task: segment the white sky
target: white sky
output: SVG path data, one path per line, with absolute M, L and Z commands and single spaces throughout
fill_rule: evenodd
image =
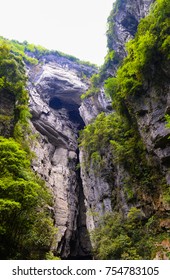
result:
M 22 41 L 26 40 L 30 43 L 41 45 L 49 49 L 57 50 L 77 57 L 82 60 L 86 60 L 96 64 L 101 65 L 107 52 L 106 44 L 107 45 L 106 33 L 107 27 L 107 17 L 109 16 L 114 0 L 0 0 L 0 7 L 1 11 L 0 20 L 0 35 L 10 39 L 15 39 L 22 42 Z

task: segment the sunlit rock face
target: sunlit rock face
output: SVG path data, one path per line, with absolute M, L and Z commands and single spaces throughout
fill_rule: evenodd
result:
M 84 122 L 79 113 L 78 109 L 81 101 L 80 96 L 88 89 L 88 77 L 85 82 L 82 80 L 81 75 L 83 71 L 89 72 L 89 75 L 96 70 L 86 66 L 75 65 L 68 60 L 59 59 L 54 56 L 50 56 L 43 57 L 37 66 L 28 67 L 28 71 L 29 79 L 28 88 L 30 96 L 30 107 L 32 115 L 32 129 L 37 136 L 37 140 L 32 148 L 36 155 L 32 164 L 34 171 L 38 173 L 46 182 L 53 192 L 54 202 L 54 208 L 53 210 L 55 222 L 58 232 L 53 250 L 60 254 L 62 258 L 73 258 L 78 255 L 81 259 L 91 255 L 91 245 L 87 235 L 84 203 L 83 192 L 81 185 L 81 180 L 77 170 L 78 158 L 78 153 L 77 134 L 78 130 L 84 126 Z M 83 202 L 79 205 L 80 200 Z
M 131 118 L 135 123 L 147 151 L 145 155 L 151 158 L 156 167 L 160 167 L 160 176 L 166 178 L 166 182 L 170 184 L 170 149 L 169 138 L 170 130 L 166 128 L 165 114 L 169 113 L 170 102 L 169 79 L 166 78 L 159 87 L 155 87 L 154 83 L 145 83 L 143 93 L 137 96 L 129 97 L 125 104 Z M 82 147 L 80 160 L 82 163 L 81 173 L 84 189 L 85 197 L 85 201 L 87 209 L 87 226 L 89 230 L 95 228 L 103 215 L 108 212 L 115 210 L 121 211 L 125 216 L 133 205 L 127 201 L 127 196 L 124 182 L 130 179 L 130 175 L 124 167 L 115 163 L 114 166 L 109 166 L 113 160 L 108 158 L 109 152 L 106 147 L 104 161 L 106 162 L 105 169 L 97 173 L 91 168 L 89 171 L 89 166 L 84 165 L 85 158 L 88 158 L 88 154 Z M 109 21 L 113 23 L 110 36 L 108 36 L 108 45 L 110 51 L 114 50 L 119 60 L 111 62 L 105 70 L 105 77 L 114 76 L 119 64 L 126 55 L 125 44 L 135 35 L 140 19 L 146 16 L 149 11 L 151 4 L 155 1 L 151 0 L 146 0 L 137 1 L 123 0 L 117 2 L 117 8 L 111 13 Z M 111 100 L 105 96 L 102 82 L 100 92 L 94 96 L 88 97 L 83 101 L 80 108 L 80 113 L 86 125 L 91 123 L 100 112 L 105 112 L 109 114 L 111 110 Z M 159 209 L 168 210 L 167 204 L 162 205 L 160 191 L 158 188 L 159 198 L 154 199 L 148 195 L 142 194 L 139 199 L 145 213 L 145 217 L 149 217 L 154 211 L 159 211 Z M 170 72 L 167 65 L 163 69 L 165 77 L 169 77 Z
M 28 74 L 29 78 L 28 87 L 30 98 L 30 107 L 32 115 L 32 129 L 37 139 L 32 148 L 36 155 L 32 164 L 33 170 L 41 176 L 52 191 L 54 200 L 54 209 L 51 209 L 58 232 L 53 249 L 64 259 L 83 259 L 92 257 L 92 246 L 88 232 L 96 228 L 104 215 L 114 211 L 120 211 L 126 216 L 130 208 L 134 206 L 140 208 L 145 219 L 149 218 L 153 213 L 161 209 L 165 210 L 165 205 L 162 205 L 159 195 L 155 198 L 144 193 L 137 194 L 138 186 L 131 187 L 136 199 L 134 204 L 128 199 L 125 181 L 131 180 L 130 175 L 123 165 L 114 163 L 111 151 L 106 147 L 104 159 L 105 167 L 97 173 L 93 168 L 85 165 L 85 159 L 89 156 L 82 146 L 79 151 L 77 140 L 78 131 L 94 120 L 99 113 L 104 112 L 108 114 L 112 111 L 111 100 L 105 94 L 102 82 L 99 93 L 81 101 L 80 97 L 89 87 L 89 77 L 97 70 L 85 65 L 80 65 L 68 59 L 51 55 L 44 55 L 37 66 L 28 66 Z M 151 83 L 146 89 L 142 96 L 129 98 L 127 106 L 130 110 L 132 118 L 136 123 L 141 137 L 146 147 L 148 155 L 153 157 L 155 164 L 160 166 L 168 181 L 170 180 L 169 167 L 169 147 L 168 140 L 169 132 L 165 127 L 164 115 L 170 111 L 169 98 L 169 82 L 158 92 Z M 140 19 L 148 13 L 151 0 L 121 0 L 114 16 L 109 19 L 114 22 L 112 35 L 109 39 L 109 49 L 115 51 L 118 55 L 120 62 L 126 54 L 125 43 L 134 36 Z M 119 64 L 114 62 L 106 68 L 106 77 L 114 75 Z M 164 69 L 169 76 L 169 70 Z
M 121 59 L 126 55 L 125 44 L 127 42 L 134 37 L 135 34 L 137 30 L 138 24 L 141 18 L 143 18 L 147 15 L 151 5 L 154 1 L 155 0 L 125 0 L 121 1 L 117 1 L 116 7 L 112 13 L 111 13 L 109 21 L 110 23 L 111 33 L 108 37 L 108 46 L 110 50 L 115 50 L 118 55 L 119 59 Z
M 80 114 L 83 120 L 86 125 L 92 122 L 97 116 L 99 114 L 102 112 L 110 113 L 112 110 L 111 99 L 105 95 L 104 90 L 105 89 L 101 88 L 99 93 L 93 96 L 86 98 L 83 101 L 79 109 Z
M 118 67 L 123 59 L 127 55 L 126 51 L 125 46 L 128 41 L 133 38 L 136 32 L 139 21 L 147 15 L 149 11 L 150 7 L 154 0 L 123 0 L 119 1 L 115 1 L 118 2 L 112 11 L 108 20 L 109 26 L 109 30 L 107 33 L 108 47 L 110 51 L 114 50 L 115 54 L 116 60 L 110 61 L 109 66 L 105 67 L 104 80 L 110 76 L 114 76 Z M 103 87 L 103 83 L 101 83 L 101 87 L 99 93 L 94 96 L 86 98 L 82 103 L 80 109 L 80 113 L 85 123 L 86 124 L 90 123 L 97 115 L 103 111 L 107 113 L 111 112 L 111 99 L 105 95 Z

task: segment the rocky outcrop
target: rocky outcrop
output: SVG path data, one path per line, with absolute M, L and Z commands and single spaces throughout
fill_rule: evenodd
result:
M 32 129 L 37 140 L 32 148 L 36 155 L 31 167 L 44 179 L 53 193 L 54 201 L 54 209 L 53 209 L 55 224 L 58 230 L 53 250 L 64 259 L 85 258 L 91 258 L 91 242 L 88 232 L 96 228 L 104 215 L 111 212 L 120 211 L 125 217 L 133 206 L 141 210 L 142 219 L 147 219 L 153 214 L 159 211 L 169 210 L 168 206 L 162 203 L 159 182 L 150 191 L 142 185 L 140 190 L 140 179 L 133 180 L 130 173 L 123 164 L 114 162 L 112 152 L 106 147 L 104 158 L 104 167 L 96 172 L 91 162 L 90 167 L 86 165 L 87 153 L 83 147 L 79 149 L 77 141 L 78 131 L 94 120 L 99 113 L 104 112 L 108 114 L 112 111 L 111 100 L 105 94 L 102 81 L 98 94 L 85 98 L 82 103 L 80 97 L 88 88 L 89 82 L 87 77 L 84 81 L 84 76 L 88 77 L 97 70 L 87 66 L 78 64 L 64 57 L 49 54 L 41 57 L 37 66 L 28 66 L 30 102 L 30 107 L 32 115 Z M 168 140 L 170 132 L 165 126 L 165 114 L 169 112 L 169 82 L 166 78 L 166 82 L 158 87 L 151 83 L 146 85 L 143 95 L 128 98 L 125 105 L 129 115 L 134 123 L 143 142 L 146 147 L 146 158 L 153 163 L 157 169 L 161 170 L 161 176 L 170 181 L 169 166 L 169 160 L 170 148 Z M 106 76 L 114 75 L 119 63 L 126 54 L 125 43 L 134 36 L 140 19 L 146 15 L 153 0 L 142 0 L 136 1 L 124 0 L 118 1 L 109 19 L 111 31 L 108 43 L 110 50 L 114 50 L 117 55 L 118 61 L 112 61 L 106 70 Z M 164 69 L 167 77 L 168 70 Z
M 106 151 L 106 159 L 105 157 L 106 167 L 103 172 L 95 173 L 93 166 L 90 169 L 84 165 L 84 158 L 89 157 L 81 147 L 81 155 L 80 160 L 82 167 L 81 171 L 84 189 L 87 213 L 95 213 L 93 214 L 87 215 L 87 226 L 89 230 L 96 227 L 102 216 L 109 212 L 117 209 L 117 205 L 119 205 L 119 211 L 122 211 L 123 215 L 127 215 L 130 208 L 135 205 L 128 202 L 125 183 L 124 182 L 129 180 L 130 176 L 123 166 L 115 164 L 115 167 L 111 166 L 112 159 L 108 157 L 110 151 Z M 115 75 L 117 69 L 121 61 L 126 55 L 125 44 L 132 38 L 133 38 L 136 32 L 138 24 L 141 18 L 145 17 L 149 10 L 151 4 L 154 0 L 146 0 L 136 1 L 124 0 L 122 1 L 118 1 L 114 4 L 113 9 L 108 20 L 109 25 L 108 36 L 108 46 L 110 51 L 114 50 L 116 59 L 110 62 L 105 69 L 105 78 L 109 76 Z M 104 112 L 108 114 L 113 111 L 111 104 L 111 99 L 107 96 L 105 94 L 103 87 L 103 83 L 101 80 L 101 85 L 99 93 L 84 99 L 79 110 L 85 124 L 91 123 L 99 113 Z M 152 204 L 152 206 L 146 206 L 147 210 L 144 212 L 152 212 L 151 208 L 155 208 L 154 203 L 151 198 L 145 199 L 145 205 Z M 141 107 L 132 102 L 134 111 Z M 162 120 L 164 111 L 160 116 Z M 146 104 L 146 102 L 141 101 L 141 104 Z M 146 119 L 143 120 L 146 126 Z M 148 131 L 147 137 L 149 136 L 150 131 Z M 163 128 L 165 122 L 161 124 Z
M 80 95 L 86 91 L 89 83 L 81 81 L 80 72 L 70 63 L 65 65 L 58 59 L 50 56 L 43 58 L 37 66 L 28 67 L 28 71 L 29 79 L 28 88 L 30 96 L 30 107 L 32 115 L 32 129 L 38 139 L 32 148 L 36 155 L 33 161 L 32 166 L 35 172 L 39 174 L 46 182 L 53 192 L 54 202 L 54 219 L 58 232 L 53 250 L 57 252 L 63 258 L 72 258 L 76 256 L 80 256 L 80 258 L 86 257 L 91 254 L 91 246 L 88 238 L 85 219 L 85 210 L 83 207 L 83 192 L 81 186 L 81 180 L 78 174 L 76 165 L 78 164 L 77 147 L 77 135 L 78 129 L 83 127 L 84 123 L 79 114 L 78 108 L 80 105 Z M 81 230 L 81 236 L 79 233 Z
M 151 3 L 155 2 L 153 1 L 155 0 L 123 0 L 121 1 L 116 1 L 115 5 L 108 19 L 109 27 L 108 34 L 108 46 L 110 50 L 114 50 L 118 56 L 119 60 L 121 60 L 125 57 L 126 53 L 125 46 L 126 42 L 133 38 L 137 30 L 138 24 L 141 18 L 143 18 L 147 15 L 150 8 Z
M 113 177 L 113 172 L 111 168 L 110 169 L 108 164 L 107 168 L 107 172 L 106 169 L 104 173 L 104 177 L 103 174 L 95 171 L 92 165 L 88 168 L 86 163 L 86 159 L 88 156 L 87 152 L 82 148 L 80 150 L 81 176 L 82 180 L 85 199 L 86 213 L 86 222 L 88 230 L 90 231 L 96 228 L 99 222 L 104 215 L 109 212 L 112 212 L 112 205 L 111 201 L 112 193 L 112 188 L 107 179 L 107 173 L 109 178 Z M 112 174 L 109 174 L 111 172 Z
M 104 80 L 110 76 L 114 76 L 118 67 L 123 59 L 127 55 L 126 51 L 125 46 L 128 41 L 133 38 L 136 32 L 139 21 L 146 16 L 149 11 L 151 3 L 155 0 L 124 0 L 120 1 L 116 1 L 113 5 L 113 9 L 108 19 L 108 28 L 107 35 L 109 52 L 114 50 L 115 54 L 115 59 L 109 61 L 108 65 L 103 65 L 104 76 Z M 101 81 L 100 89 L 99 93 L 95 94 L 94 96 L 86 98 L 82 103 L 80 109 L 80 113 L 85 123 L 86 124 L 90 123 L 97 115 L 103 111 L 108 113 L 112 110 L 111 105 L 111 99 L 105 95 L 103 87 L 103 81 Z
M 95 119 L 97 115 L 104 111 L 104 112 L 109 113 L 112 111 L 111 99 L 110 98 L 105 96 L 104 90 L 105 89 L 101 88 L 99 93 L 93 96 L 86 98 L 83 101 L 80 106 L 79 109 L 80 114 L 83 120 L 86 125 L 90 123 Z
M 152 82 L 146 90 L 141 94 L 128 98 L 127 105 L 132 113 L 133 117 L 135 116 L 139 131 L 145 145 L 149 154 L 153 156 L 155 162 L 160 165 L 162 170 L 165 174 L 168 185 L 170 182 L 170 141 L 169 143 L 170 129 L 166 128 L 165 116 L 168 112 L 170 107 L 170 84 L 163 79 L 161 85 L 155 85 Z

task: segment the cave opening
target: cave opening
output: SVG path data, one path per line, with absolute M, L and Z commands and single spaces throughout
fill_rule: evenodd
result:
M 69 119 L 72 123 L 77 124 L 77 126 L 78 130 L 83 129 L 85 125 L 85 124 L 81 116 L 80 117 L 79 108 L 79 104 L 76 103 L 72 101 L 73 102 L 68 102 L 68 100 L 67 99 L 63 100 L 60 99 L 62 98 L 54 97 L 50 99 L 49 104 L 50 107 L 55 110 L 59 110 L 63 108 L 67 110 Z
M 93 259 L 91 242 L 88 231 L 86 223 L 86 214 L 85 199 L 80 169 L 75 169 L 76 180 L 77 184 L 77 189 L 76 191 L 78 204 L 77 205 L 78 208 L 75 216 L 76 220 L 77 228 L 73 231 L 68 245 L 66 238 L 67 234 L 62 239 L 58 245 L 57 251 L 60 252 L 61 259 L 74 260 L 89 260 Z M 52 97 L 49 102 L 49 106 L 56 111 L 59 110 L 65 109 L 67 115 L 70 122 L 75 125 L 77 131 L 78 130 L 83 129 L 85 125 L 84 121 L 80 115 L 79 110 L 80 104 L 75 100 L 68 96 L 65 95 L 61 97 L 59 96 Z M 77 159 L 75 163 L 74 161 L 75 166 L 79 166 L 79 149 L 76 150 L 77 155 Z M 67 246 L 69 246 L 69 253 L 67 253 Z M 73 167 L 71 164 L 70 166 L 71 170 Z M 72 162 L 69 163 L 72 164 Z
M 50 98 L 49 105 L 52 109 L 58 110 L 63 108 L 63 106 L 62 102 L 59 98 L 55 97 L 51 99 Z
M 80 115 L 78 108 L 77 110 L 73 110 L 68 112 L 69 118 L 73 123 L 77 123 L 78 125 L 78 130 L 80 130 L 84 128 L 85 124 L 81 116 Z

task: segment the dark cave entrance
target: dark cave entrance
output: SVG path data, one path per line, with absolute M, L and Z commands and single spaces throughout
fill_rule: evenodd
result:
M 58 248 L 61 253 L 61 258 L 69 260 L 89 260 L 93 259 L 92 252 L 92 247 L 91 243 L 86 224 L 86 209 L 84 200 L 85 200 L 80 171 L 80 169 L 76 169 L 76 179 L 78 187 L 77 191 L 78 205 L 77 204 L 78 210 L 78 214 L 76 218 L 77 220 L 77 229 L 73 232 L 70 241 L 69 239 L 69 244 L 70 252 L 66 258 L 65 253 L 65 249 L 68 245 L 65 239 L 66 237 L 64 236 L 61 241 L 58 245 Z M 52 97 L 49 102 L 49 106 L 53 109 L 57 111 L 64 109 L 67 111 L 66 113 L 70 122 L 74 125 L 74 123 L 78 133 L 78 131 L 84 128 L 85 124 L 83 120 L 80 115 L 79 110 L 80 104 L 70 96 L 66 95 L 61 96 L 63 97 L 57 96 Z M 79 163 L 79 152 L 78 148 L 76 152 L 77 154 L 77 161 L 75 164 L 76 167 Z
M 58 110 L 63 108 L 63 105 L 60 99 L 56 97 L 55 97 L 51 99 L 50 98 L 49 105 L 52 109 Z
M 78 185 L 77 193 L 78 201 L 77 209 L 78 211 L 76 219 L 77 228 L 72 233 L 71 239 L 69 240 L 69 245 L 70 251 L 68 255 L 67 256 L 63 256 L 64 250 L 65 252 L 65 247 L 68 243 L 66 245 L 65 235 L 62 239 L 58 246 L 58 249 L 59 247 L 61 252 L 60 255 L 62 260 L 91 260 L 93 259 L 92 246 L 89 234 L 86 223 L 86 213 L 85 198 L 84 194 L 82 181 L 80 168 L 79 167 L 76 171 L 76 177 Z M 76 165 L 79 164 L 79 150 L 78 148 L 76 152 L 77 154 L 77 158 Z
M 73 123 L 77 123 L 79 124 L 78 126 L 78 130 L 80 130 L 84 128 L 85 124 L 82 118 L 79 113 L 79 112 L 78 108 L 77 110 L 73 110 L 68 112 L 69 118 Z
M 59 110 L 63 108 L 67 110 L 69 119 L 72 123 L 77 124 L 78 124 L 78 130 L 83 129 L 85 125 L 85 124 L 81 116 L 80 117 L 79 108 L 79 104 L 78 104 L 71 100 L 68 100 L 68 98 L 64 100 L 61 100 L 61 98 L 55 97 L 54 97 L 50 99 L 49 104 L 50 107 L 55 110 Z

